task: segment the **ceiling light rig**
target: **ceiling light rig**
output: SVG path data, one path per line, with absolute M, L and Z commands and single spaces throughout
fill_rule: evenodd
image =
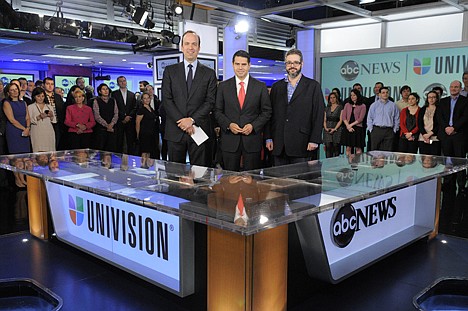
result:
M 47 19 L 44 23 L 44 30 L 60 34 L 87 38 L 91 37 L 92 31 L 92 25 L 90 22 L 82 21 L 77 21 L 64 18 L 64 15 L 62 10 L 63 2 L 62 0 L 56 2 L 56 10 L 52 16 Z

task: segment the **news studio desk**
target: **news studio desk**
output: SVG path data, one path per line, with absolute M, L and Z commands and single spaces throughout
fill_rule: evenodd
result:
M 239 173 L 154 160 L 86 149 L 61 152 L 0 156 L 0 167 L 28 175 L 28 202 L 31 234 L 46 240 L 51 229 L 47 220 L 50 214 L 54 225 L 53 231 L 58 239 L 182 297 L 194 293 L 194 222 L 207 225 L 207 304 L 209 310 L 286 310 L 287 297 L 288 225 L 296 227 L 309 275 L 335 284 L 393 252 L 417 240 L 437 233 L 441 177 L 468 168 L 468 160 L 462 159 L 381 152 L 372 152 L 348 158 L 342 157 Z

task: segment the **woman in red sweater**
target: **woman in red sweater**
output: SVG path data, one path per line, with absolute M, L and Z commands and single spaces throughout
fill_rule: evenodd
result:
M 69 143 L 71 149 L 79 149 L 90 148 L 92 128 L 96 125 L 92 109 L 84 103 L 86 96 L 85 92 L 78 87 L 73 93 L 73 96 L 76 104 L 68 106 L 66 110 L 65 125 L 69 127 L 68 131 L 69 133 Z
M 400 130 L 399 151 L 402 152 L 417 154 L 418 150 L 418 137 L 419 133 L 418 122 L 418 117 L 420 109 L 419 105 L 420 97 L 417 93 L 411 93 L 408 98 L 408 106 L 401 110 L 400 117 Z

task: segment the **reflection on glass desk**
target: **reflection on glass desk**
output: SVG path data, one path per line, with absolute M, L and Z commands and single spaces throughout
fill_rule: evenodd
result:
M 46 197 L 31 191 L 31 184 L 45 184 L 55 231 L 59 239 L 183 297 L 194 293 L 195 247 L 194 221 L 207 225 L 207 309 L 224 310 L 235 305 L 241 310 L 284 310 L 287 298 L 287 266 L 288 251 L 298 252 L 288 247 L 288 224 L 294 223 L 309 276 L 336 283 L 407 245 L 436 232 L 440 197 L 440 178 L 468 168 L 468 159 L 406 154 L 376 151 L 349 157 L 343 156 L 321 160 L 243 172 L 234 172 L 86 149 L 59 152 L 0 156 L 0 167 L 18 174 L 27 174 L 38 178 L 28 178 L 28 197 Z M 42 201 L 39 215 L 48 214 Z M 44 187 L 39 186 L 41 193 L 45 192 Z
M 468 166 L 467 159 L 405 154 L 375 151 L 349 157 L 344 156 L 278 167 L 267 168 L 241 173 L 189 165 L 87 149 L 58 152 L 0 156 L 0 167 L 10 170 L 36 176 L 52 182 L 144 206 L 179 216 L 186 219 L 246 235 L 254 234 L 267 229 L 299 220 L 307 216 L 342 206 L 346 203 L 360 200 L 456 172 Z

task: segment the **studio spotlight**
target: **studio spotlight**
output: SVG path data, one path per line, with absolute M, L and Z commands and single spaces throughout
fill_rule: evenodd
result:
M 140 7 L 136 8 L 132 5 L 128 5 L 126 10 L 131 16 L 133 21 L 140 25 L 141 26 L 148 29 L 151 29 L 155 27 L 155 23 L 150 20 L 149 17 L 149 12 L 145 9 Z
M 81 33 L 81 37 L 84 38 L 90 38 L 92 35 L 92 25 L 90 22 L 82 21 L 80 23 Z
M 136 43 L 137 44 L 132 45 L 132 49 L 134 54 L 136 54 L 137 51 L 144 50 L 146 47 L 146 40 L 144 40 L 144 41 Z
M 175 16 L 178 16 L 183 14 L 183 6 L 181 4 L 175 3 L 171 6 L 171 10 Z
M 56 32 L 63 34 L 77 36 L 81 35 L 80 34 L 80 28 L 74 25 L 64 22 L 57 25 Z
M 134 32 L 127 29 L 124 34 L 123 37 L 120 38 L 119 42 L 136 43 L 138 42 L 138 36 L 133 33 Z
M 177 35 L 174 35 L 173 39 L 172 37 L 172 43 L 176 45 L 179 45 L 181 41 L 181 36 Z
M 161 40 L 159 39 L 149 38 L 144 39 L 144 40 L 133 45 L 132 46 L 133 53 L 136 54 L 137 51 L 154 48 L 155 47 L 161 44 Z
M 286 39 L 285 43 L 286 47 L 289 47 L 290 48 L 294 46 L 296 42 L 296 40 L 295 39 L 291 37 L 291 38 Z
M 144 9 L 140 7 L 138 8 L 136 8 L 133 13 L 132 16 L 133 21 L 134 21 L 141 26 L 145 26 L 146 21 L 148 20 L 149 12 Z
M 239 34 L 247 33 L 249 30 L 249 26 L 250 28 L 249 22 L 245 19 L 239 19 L 235 25 L 234 28 L 236 33 Z
M 153 68 L 153 63 L 152 62 L 148 62 L 147 64 L 147 68 Z
M 179 35 L 175 35 L 172 31 L 165 29 L 164 28 L 161 32 L 161 36 L 165 39 L 166 42 L 171 43 L 177 45 L 180 43 L 181 38 Z

